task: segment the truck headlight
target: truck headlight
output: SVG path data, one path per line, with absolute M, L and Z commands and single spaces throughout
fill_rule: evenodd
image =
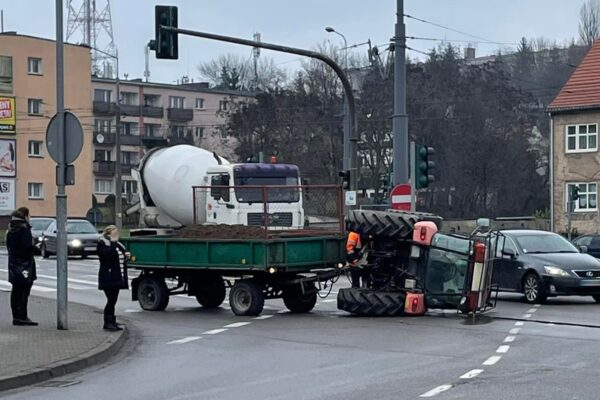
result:
M 569 273 L 562 269 L 558 267 L 554 266 L 544 266 L 544 269 L 547 274 L 555 276 L 564 277 L 570 277 Z
M 81 242 L 79 239 L 74 239 L 69 242 L 69 243 L 70 246 L 75 247 L 80 247 L 82 243 Z

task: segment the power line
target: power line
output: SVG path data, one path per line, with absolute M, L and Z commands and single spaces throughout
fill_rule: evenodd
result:
M 502 42 L 480 41 L 471 41 L 467 40 L 449 39 L 432 38 L 426 37 L 405 36 L 406 39 L 417 40 L 429 41 L 448 42 L 464 43 L 473 44 L 489 44 L 491 43 L 501 45 L 514 45 L 514 43 L 506 42 Z
M 419 18 L 407 14 L 403 14 L 404 17 L 416 20 L 420 22 L 428 24 L 434 26 L 457 33 L 477 39 L 484 41 L 486 43 L 492 44 L 496 44 L 500 42 L 498 42 L 485 38 L 462 31 L 451 28 L 440 24 Z M 517 43 L 510 43 L 513 45 L 517 45 Z

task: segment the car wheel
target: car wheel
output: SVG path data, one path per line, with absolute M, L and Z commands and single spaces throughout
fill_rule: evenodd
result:
M 543 303 L 547 300 L 547 296 L 545 290 L 543 286 L 540 278 L 536 273 L 530 272 L 524 277 L 523 282 L 523 292 L 525 296 L 525 302 L 532 304 L 539 304 Z
M 594 295 L 592 296 L 594 300 L 598 303 L 600 303 L 600 295 Z
M 41 250 L 40 250 L 42 258 L 47 259 L 48 259 L 50 255 L 48 251 L 47 250 L 45 242 L 41 247 Z

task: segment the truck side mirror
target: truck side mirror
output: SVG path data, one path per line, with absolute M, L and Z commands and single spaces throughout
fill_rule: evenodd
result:
M 235 209 L 235 205 L 230 203 L 227 203 L 226 206 L 227 209 Z
M 588 253 L 588 246 L 583 245 L 579 245 L 578 247 L 580 252 L 585 254 Z

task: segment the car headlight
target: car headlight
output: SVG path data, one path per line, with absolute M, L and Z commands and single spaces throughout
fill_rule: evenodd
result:
M 82 243 L 81 242 L 79 239 L 75 239 L 73 240 L 72 240 L 68 243 L 73 247 L 80 247 Z
M 555 276 L 566 277 L 570 277 L 569 273 L 562 269 L 558 267 L 554 266 L 544 266 L 544 269 L 547 274 Z

